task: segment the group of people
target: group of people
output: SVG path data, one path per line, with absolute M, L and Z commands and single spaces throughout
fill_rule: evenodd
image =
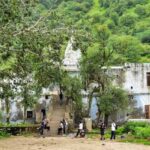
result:
M 61 135 L 69 133 L 68 132 L 68 123 L 66 119 L 64 119 L 61 121 L 60 122 L 58 129 L 58 135 Z
M 68 132 L 68 123 L 66 119 L 62 119 L 64 120 L 61 120 L 59 125 L 57 134 L 60 135 L 67 134 Z M 44 135 L 44 129 L 47 129 L 45 130 L 50 131 L 50 127 L 49 120 L 45 117 L 44 117 L 41 123 L 41 125 L 39 129 L 40 134 L 43 135 Z M 85 132 L 84 125 L 83 121 L 79 121 L 78 129 L 76 134 L 75 137 L 78 137 L 80 134 L 80 137 L 84 137 L 85 136 Z M 100 121 L 99 125 L 100 131 L 100 136 L 101 134 L 100 140 L 105 140 L 105 134 L 106 126 L 104 122 Z M 110 138 L 111 140 L 116 138 L 116 132 L 117 126 L 115 122 L 113 121 L 111 124 L 111 134 Z
M 42 120 L 41 125 L 39 129 L 40 134 L 43 135 L 44 133 L 44 129 L 47 129 L 45 130 L 50 131 L 50 126 L 48 118 L 44 117 Z
M 112 140 L 116 138 L 116 132 L 117 126 L 115 122 L 113 121 L 111 124 L 111 134 L 110 139 Z M 105 126 L 104 122 L 100 121 L 100 126 L 99 124 L 100 129 L 100 133 L 101 137 L 100 138 L 101 140 L 105 140 L 105 135 L 104 137 L 105 133 L 106 125 Z
M 58 135 L 61 135 L 69 133 L 68 132 L 68 123 L 66 119 L 64 119 L 61 121 L 60 122 L 58 129 Z M 44 135 L 44 130 L 47 129 L 45 130 L 50 131 L 50 125 L 49 121 L 45 116 L 42 120 L 40 128 L 38 128 L 40 135 Z

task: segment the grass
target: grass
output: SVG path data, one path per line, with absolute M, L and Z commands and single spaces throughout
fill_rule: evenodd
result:
M 4 123 L 0 123 L 0 127 L 34 127 L 39 125 L 35 125 L 30 123 L 17 123 L 13 124 L 9 123 L 11 124 Z
M 150 140 L 146 139 L 138 139 L 133 136 L 128 136 L 124 139 L 120 139 L 120 136 L 117 136 L 116 142 L 131 143 L 141 144 L 146 145 L 150 145 Z M 88 135 L 87 133 L 87 137 L 91 139 L 99 139 L 100 138 L 100 134 L 93 134 L 89 133 Z M 108 133 L 105 134 L 105 139 L 110 139 L 110 134 Z
M 129 143 L 134 143 L 139 144 L 150 145 L 150 140 L 146 139 L 138 139 L 133 136 L 127 136 L 126 138 L 121 140 L 117 140 L 118 142 Z
M 130 135 L 126 134 L 125 133 L 125 138 L 123 139 L 120 138 L 121 135 L 117 134 L 116 137 L 117 135 L 116 142 L 131 143 L 141 144 L 146 145 L 150 145 L 150 139 L 149 138 L 147 139 L 141 138 L 137 138 L 133 135 L 129 134 Z M 90 131 L 87 135 L 87 138 L 94 139 L 99 139 L 100 137 L 99 131 L 100 133 L 99 129 L 93 129 L 91 133 Z M 108 130 L 110 129 L 106 130 L 105 137 L 105 139 L 110 139 L 110 130 Z

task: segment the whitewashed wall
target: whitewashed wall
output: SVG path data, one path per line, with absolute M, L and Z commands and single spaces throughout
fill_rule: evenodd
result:
M 129 92 L 133 93 L 135 100 L 136 98 L 137 103 L 137 107 L 140 107 L 144 110 L 145 105 L 150 105 L 150 86 L 147 86 L 147 72 L 150 72 L 150 63 L 141 64 L 126 64 L 125 69 L 126 67 L 125 74 L 125 81 L 123 85 L 124 89 L 128 90 Z

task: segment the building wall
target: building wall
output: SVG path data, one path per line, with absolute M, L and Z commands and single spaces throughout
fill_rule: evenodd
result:
M 141 64 L 131 63 L 130 64 L 126 64 L 123 66 L 116 66 L 110 67 L 110 69 L 108 71 L 109 74 L 113 76 L 112 80 L 114 85 L 115 85 L 124 89 L 130 94 L 132 94 L 134 99 L 135 99 L 136 103 L 135 107 L 140 108 L 142 108 L 143 112 L 145 112 L 145 105 L 150 105 L 150 86 L 147 86 L 147 72 L 150 72 L 150 63 Z M 90 112 L 90 115 L 94 121 L 95 117 L 96 119 L 97 109 L 96 100 L 93 96 L 93 99 Z M 116 117 L 120 120 L 125 116 L 125 112 L 121 113 Z
M 126 90 L 131 94 L 133 94 L 134 98 L 135 99 L 137 103 L 136 105 L 137 107 L 141 107 L 143 110 L 144 112 L 144 106 L 150 104 L 150 86 L 147 86 L 147 72 L 150 72 L 150 63 L 141 64 L 137 64 L 131 63 L 130 64 L 126 64 L 123 66 L 114 66 L 109 69 L 108 73 L 113 76 L 112 80 L 115 85 L 121 87 Z M 19 119 L 20 121 L 23 116 L 23 109 L 20 103 L 16 101 L 11 100 L 11 110 L 10 112 L 11 120 L 14 121 Z M 97 115 L 96 116 L 98 108 L 97 110 L 96 100 L 94 96 L 93 98 L 92 105 L 90 110 L 90 114 L 92 118 L 92 119 L 96 119 Z M 47 107 L 48 106 L 49 106 L 51 98 L 45 99 L 45 95 L 50 91 L 46 89 L 43 89 L 43 97 L 42 95 L 38 102 L 41 105 L 43 105 L 45 101 Z M 70 67 L 69 65 L 69 68 L 71 76 L 79 76 L 79 69 L 76 67 Z M 3 115 L 5 118 L 6 114 L 4 108 L 4 101 L 1 101 L 0 105 L 0 109 L 3 111 Z M 88 104 L 88 101 L 86 95 L 85 97 L 84 95 L 83 100 L 84 105 Z M 38 116 L 40 116 L 40 110 L 39 108 Z M 123 117 L 117 116 L 121 118 L 120 119 Z M 49 107 L 45 108 L 48 109 L 48 108 Z
M 146 63 L 144 64 L 126 64 L 125 69 L 126 67 L 125 76 L 125 81 L 123 85 L 123 88 L 133 94 L 135 99 L 137 103 L 137 107 L 140 107 L 144 110 L 145 105 L 150 104 L 150 86 L 147 85 L 147 73 L 150 72 L 150 63 Z

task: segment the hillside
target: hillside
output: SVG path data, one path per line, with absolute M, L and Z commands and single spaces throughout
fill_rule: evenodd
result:
M 125 49 L 121 55 L 123 57 L 118 63 L 126 61 L 131 62 L 150 62 L 150 0 L 56 0 L 58 1 L 52 0 L 41 0 L 42 6 L 39 6 L 40 10 L 42 7 L 42 11 L 46 11 L 53 6 L 53 7 L 62 20 L 61 21 L 67 25 L 70 25 L 76 27 L 82 27 L 82 29 L 92 33 L 96 35 L 97 29 L 100 25 L 106 25 L 110 31 L 111 35 L 110 39 L 111 43 L 115 43 L 120 50 L 122 47 Z M 120 55 L 115 57 L 120 59 Z M 94 43 L 93 50 L 95 46 L 97 44 Z M 51 5 L 56 1 L 55 5 Z

